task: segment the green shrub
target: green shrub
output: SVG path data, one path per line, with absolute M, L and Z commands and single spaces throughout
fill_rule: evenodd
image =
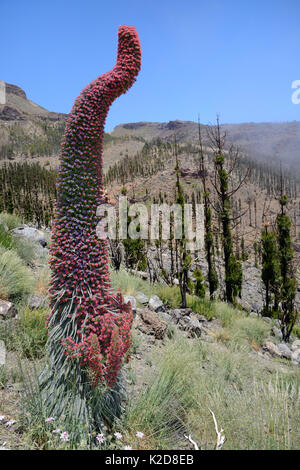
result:
M 8 230 L 12 230 L 16 228 L 22 224 L 20 217 L 15 214 L 5 213 L 7 212 L 4 212 L 0 213 L 0 225 L 1 223 L 6 226 L 7 226 Z
M 299 390 L 300 380 L 299 371 L 295 370 L 281 372 L 280 370 L 273 374 L 265 368 L 264 363 L 249 357 L 249 353 L 238 348 L 227 349 L 225 346 L 206 343 L 196 340 L 188 340 L 176 335 L 166 346 L 155 353 L 152 360 L 155 367 L 149 379 L 149 371 L 145 373 L 146 387 L 130 405 L 125 426 L 129 434 L 131 429 L 138 429 L 145 433 L 148 449 L 164 449 L 181 448 L 187 443 L 183 436 L 190 434 L 202 450 L 213 449 L 216 442 L 214 422 L 209 410 L 214 411 L 219 427 L 223 427 L 226 438 L 224 449 L 230 450 L 279 449 L 296 449 L 300 446 L 298 429 L 300 425 L 299 402 Z M 246 331 L 246 337 L 260 339 L 262 332 L 252 331 L 258 327 L 239 319 L 238 328 L 242 331 Z
M 187 295 L 187 306 L 191 308 L 192 308 L 193 312 L 197 313 L 197 314 L 205 316 L 207 320 L 210 320 L 211 318 L 216 316 L 216 313 L 215 304 L 212 302 L 207 298 L 200 298 L 193 296 Z
M 16 340 L 18 349 L 22 356 L 38 358 L 43 356 L 45 353 L 45 345 L 47 340 L 48 334 L 46 326 L 46 320 L 47 310 L 42 308 L 32 310 L 27 307 L 21 315 L 16 332 L 17 336 Z
M 6 230 L 2 224 L 0 224 L 0 246 L 1 246 L 7 249 L 11 249 L 13 246 L 13 240 L 11 234 Z
M 0 389 L 1 389 L 5 388 L 8 383 L 18 383 L 22 382 L 22 375 L 19 369 L 17 368 L 8 368 L 7 366 L 3 365 L 1 366 L 0 367 Z
M 239 343 L 247 342 L 251 344 L 255 344 L 261 347 L 269 333 L 269 328 L 267 324 L 260 320 L 254 318 L 248 317 L 241 317 L 236 319 L 234 323 L 233 330 L 233 340 Z
M 16 326 L 17 320 L 15 319 L 7 319 L 4 321 L 0 322 L 0 340 L 3 340 L 5 344 L 6 348 L 6 349 L 11 351 L 15 349 L 16 344 L 15 340 L 16 334 Z
M 300 326 L 294 326 L 293 329 L 292 333 L 299 339 L 300 339 Z
M 153 288 L 150 283 L 132 275 L 123 269 L 118 270 L 120 271 L 112 271 L 111 274 L 112 285 L 114 289 L 120 289 L 124 295 L 135 295 L 139 292 L 143 292 L 148 296 L 152 294 Z
M 0 246 L 0 298 L 14 301 L 19 300 L 25 295 L 30 293 L 33 290 L 34 280 L 33 276 L 29 270 L 24 264 L 20 257 L 12 250 L 5 250 L 5 248 Z
M 227 327 L 231 328 L 234 322 L 238 317 L 238 314 L 236 310 L 228 304 L 227 304 L 223 302 L 215 302 L 215 311 L 216 317 L 220 319 L 222 327 L 226 328 Z
M 25 263 L 29 263 L 33 261 L 36 257 L 35 242 L 31 240 L 24 238 L 19 237 L 21 238 L 15 238 L 14 241 L 14 249 L 18 255 Z
M 130 405 L 126 421 L 126 427 L 130 429 L 140 429 L 147 437 L 148 449 L 171 448 L 175 446 L 179 434 L 183 432 L 184 428 L 183 422 L 184 422 L 186 411 L 191 405 L 193 398 L 191 392 L 191 387 L 194 381 L 195 372 L 193 369 L 195 354 L 187 343 L 182 348 L 182 339 L 176 336 L 176 341 L 170 341 L 165 351 L 157 357 L 154 358 L 155 364 L 155 373 L 152 373 L 149 383 Z
M 27 306 L 24 311 L 20 314 L 18 319 L 9 319 L 0 323 L 0 339 L 3 340 L 6 346 L 7 350 L 15 351 L 22 357 L 39 358 L 45 355 L 45 346 L 47 338 L 46 319 L 47 313 L 47 309 L 45 308 L 31 310 Z
M 181 299 L 180 290 L 178 286 L 170 286 L 159 284 L 155 286 L 155 294 L 162 300 L 164 304 L 171 308 L 179 308 L 181 304 Z
M 6 367 L 3 365 L 1 366 L 0 367 L 0 389 L 5 388 L 5 387 L 8 382 L 8 375 Z

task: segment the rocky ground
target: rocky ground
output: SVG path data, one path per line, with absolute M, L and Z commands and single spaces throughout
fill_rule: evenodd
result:
M 191 340 L 195 338 L 200 341 L 211 343 L 213 347 L 220 349 L 227 349 L 223 342 L 218 341 L 218 335 L 223 330 L 220 320 L 216 318 L 208 320 L 203 316 L 194 314 L 190 308 L 182 309 L 168 309 L 157 296 L 153 296 L 149 299 L 141 292 L 135 298 L 130 296 L 125 297 L 126 302 L 131 302 L 134 310 L 134 318 L 133 333 L 134 341 L 132 359 L 126 366 L 125 380 L 129 398 L 133 399 L 140 394 L 149 382 L 154 365 L 151 360 L 151 355 L 163 350 L 167 341 L 174 333 L 174 329 L 180 334 Z M 0 360 L 11 370 L 15 370 L 15 382 L 8 382 L 0 391 L 0 446 L 5 449 L 15 449 L 24 448 L 24 443 L 22 435 L 22 430 L 19 425 L 19 414 L 24 386 L 18 368 L 18 357 L 16 353 L 9 352 L 5 356 L 5 348 L 2 341 L 0 345 Z M 283 372 L 289 372 L 289 364 L 300 367 L 300 340 L 293 337 L 290 345 L 281 342 L 281 331 L 268 318 L 264 319 L 270 326 L 269 337 L 261 348 L 255 345 L 249 354 L 255 361 L 260 361 L 268 371 L 272 373 L 279 369 Z M 33 365 L 30 361 L 22 359 L 22 369 L 32 370 Z M 186 448 L 192 448 L 191 444 L 187 441 Z M 251 317 L 258 315 L 252 312 Z M 142 306 L 137 308 L 137 304 Z
M 259 313 L 262 311 L 264 303 L 264 290 L 261 278 L 261 268 L 256 267 L 253 260 L 249 258 L 249 260 L 242 262 L 243 272 L 243 285 L 241 298 L 237 301 L 246 311 Z M 207 264 L 204 252 L 197 253 L 197 255 L 189 274 L 193 281 L 193 273 L 195 269 L 200 268 L 205 278 L 207 274 Z M 223 261 L 220 257 L 216 256 L 215 261 L 216 269 L 220 279 L 224 279 L 224 268 Z M 151 258 L 153 264 L 156 268 L 157 272 L 159 272 L 157 251 L 155 247 L 151 247 L 148 254 Z M 167 271 L 170 271 L 171 263 L 169 250 L 165 249 L 162 256 L 164 267 Z M 298 287 L 295 304 L 298 311 L 300 311 L 300 273 L 298 269 L 296 276 L 298 281 Z M 216 297 L 222 299 L 225 288 L 224 284 L 220 283 L 219 289 L 216 292 Z M 140 273 L 141 277 L 148 278 L 147 273 Z M 175 280 L 175 284 L 179 281 Z
M 125 301 L 132 304 L 134 315 L 133 335 L 134 339 L 132 359 L 126 367 L 126 380 L 129 397 L 133 399 L 141 393 L 148 383 L 154 366 L 151 360 L 151 355 L 163 350 L 168 339 L 176 332 L 190 340 L 202 341 L 211 344 L 213 348 L 226 349 L 226 344 L 218 339 L 223 332 L 223 326 L 220 319 L 213 317 L 209 320 L 202 315 L 194 313 L 191 308 L 168 308 L 156 294 L 149 297 L 142 291 L 132 296 L 125 296 Z M 0 386 L 0 448 L 7 449 L 17 449 L 26 447 L 23 437 L 23 431 L 20 427 L 19 422 L 20 405 L 24 386 L 20 372 L 20 366 L 18 354 L 13 352 L 7 352 L 3 341 L 0 341 L 0 366 L 5 364 L 10 372 L 10 378 Z M 293 336 L 290 344 L 283 343 L 278 321 L 264 318 L 269 328 L 269 334 L 263 345 L 254 344 L 248 355 L 255 361 L 259 361 L 269 372 L 275 372 L 279 369 L 283 372 L 288 372 L 291 367 L 300 367 L 300 340 Z M 244 284 L 241 304 L 247 311 L 236 311 L 237 315 L 259 318 L 259 313 L 263 305 L 260 275 L 259 270 L 249 262 L 243 264 Z M 47 241 L 44 233 L 26 225 L 22 230 L 18 229 L 14 235 L 19 236 L 27 236 L 34 239 L 42 256 L 47 255 Z M 17 322 L 17 309 L 9 302 L 1 301 L 0 306 L 0 320 L 2 324 L 11 319 Z M 41 307 L 46 301 L 43 296 L 35 294 L 28 298 L 27 304 L 30 309 L 34 310 Z M 22 358 L 21 363 L 23 370 L 31 370 L 34 362 Z M 206 274 L 206 265 L 204 256 L 200 256 L 196 262 Z M 299 307 L 299 290 L 297 300 Z M 33 269 L 37 269 L 36 264 Z
M 149 299 L 142 293 L 138 293 L 137 298 L 140 303 L 142 299 L 145 307 L 141 308 L 136 307 L 136 299 L 131 296 L 125 296 L 125 301 L 131 303 L 134 309 L 135 315 L 134 328 L 144 335 L 149 335 L 153 338 L 147 342 L 150 344 L 155 344 L 155 340 L 162 340 L 170 334 L 173 326 L 186 336 L 192 338 L 198 337 L 203 341 L 210 342 L 214 342 L 222 328 L 220 320 L 214 317 L 208 320 L 202 315 L 196 314 L 189 308 L 179 308 L 167 309 L 158 296 L 153 296 Z M 262 318 L 263 321 L 270 325 L 270 336 L 265 342 L 262 348 L 253 349 L 259 357 L 269 360 L 273 357 L 282 358 L 290 361 L 295 365 L 300 365 L 300 340 L 292 335 L 292 340 L 290 344 L 282 343 L 282 335 L 279 327 L 280 324 L 278 320 L 273 321 L 269 318 Z M 258 314 L 254 312 L 250 312 L 249 316 L 255 318 L 259 318 Z M 237 310 L 237 314 L 244 315 L 244 313 Z M 273 324 L 275 322 L 277 326 Z

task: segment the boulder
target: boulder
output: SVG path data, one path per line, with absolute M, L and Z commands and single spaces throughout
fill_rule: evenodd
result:
M 34 254 L 35 257 L 38 258 L 47 257 L 49 252 L 48 248 L 46 247 L 44 247 L 38 243 L 38 244 L 35 245 Z
M 148 304 L 149 300 L 149 299 L 144 293 L 140 292 L 139 291 L 136 295 L 136 298 L 141 304 L 146 305 Z
M 39 295 L 33 294 L 35 295 L 30 295 L 28 300 L 27 304 L 30 309 L 37 309 L 43 307 L 45 303 L 46 299 L 43 297 Z
M 158 314 L 160 318 L 168 323 L 172 322 L 172 318 L 170 314 L 166 312 L 162 311 L 160 312 L 158 312 Z
M 4 366 L 6 363 L 6 348 L 3 340 L 0 340 L 0 366 Z
M 295 365 L 300 365 L 300 349 L 296 349 L 296 350 L 292 352 L 291 357 L 292 363 Z
M 175 323 L 178 323 L 181 318 L 181 314 L 180 309 L 171 309 L 170 308 L 169 313 Z
M 272 322 L 271 318 L 267 317 L 264 317 L 262 318 L 264 322 L 265 321 L 267 323 L 271 323 Z
M 0 300 L 0 318 L 6 319 L 10 318 L 14 318 L 17 314 L 17 310 L 13 303 L 10 302 L 5 300 Z
M 12 230 L 12 234 L 17 237 L 24 237 L 38 243 L 43 247 L 47 246 L 47 243 L 45 235 L 42 231 L 30 226 L 26 225 L 24 225 L 24 226 L 16 228 L 17 229 Z
M 282 334 L 281 330 L 275 326 L 273 326 L 271 330 L 273 335 L 280 340 L 282 340 L 283 337 Z
M 149 301 L 149 306 L 150 310 L 155 311 L 159 311 L 159 310 L 163 311 L 164 309 L 164 305 L 160 298 L 157 296 L 155 295 L 151 297 Z
M 277 346 L 273 343 L 270 341 L 266 341 L 263 347 L 263 349 L 269 353 L 273 356 L 281 357 L 281 353 Z
M 278 349 L 280 352 L 282 357 L 286 358 L 287 359 L 291 359 L 292 353 L 290 349 L 286 344 L 282 343 L 281 343 L 277 345 Z
M 296 339 L 295 342 L 294 340 L 291 346 L 291 350 L 293 351 L 297 351 L 295 350 L 300 349 L 300 339 Z
M 192 309 L 187 307 L 188 308 L 181 308 L 179 309 L 181 314 L 181 316 L 187 316 L 192 314 L 193 312 L 193 310 Z
M 200 322 L 195 318 L 188 317 L 184 317 L 184 320 L 186 324 L 186 328 L 185 329 L 189 331 L 190 335 L 193 336 L 200 337 L 202 332 Z
M 173 319 L 174 322 L 177 323 L 186 316 L 188 316 L 192 313 L 192 309 L 188 308 L 181 309 L 177 308 L 173 309 L 171 309 L 170 308 L 169 313 Z
M 263 306 L 259 303 L 257 302 L 253 302 L 251 303 L 252 311 L 259 313 L 261 311 L 262 307 Z
M 143 323 L 137 327 L 145 334 L 150 334 L 154 335 L 156 339 L 163 339 L 166 333 L 168 324 L 160 318 L 158 314 L 146 308 L 141 309 L 137 309 L 137 312 L 141 319 Z
M 203 315 L 199 315 L 201 314 L 197 315 L 197 320 L 200 322 L 207 322 L 207 320 L 205 316 Z
M 135 297 L 131 296 L 124 296 L 124 302 L 125 304 L 130 303 L 131 303 L 133 313 L 134 312 L 136 312 L 136 301 Z

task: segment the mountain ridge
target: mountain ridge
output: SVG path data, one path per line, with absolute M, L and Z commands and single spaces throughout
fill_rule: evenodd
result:
M 57 166 L 59 149 L 65 123 L 68 115 L 47 110 L 27 98 L 26 92 L 20 87 L 16 85 L 0 81 L 0 86 L 5 89 L 5 102 L 0 104 L 0 160 L 32 158 L 39 158 L 42 162 L 50 157 L 53 164 Z M 282 122 L 274 122 L 223 124 L 222 128 L 227 134 L 229 144 L 237 145 L 243 153 L 251 158 L 261 162 L 274 163 L 282 162 L 283 166 L 300 171 L 300 121 L 284 121 Z M 167 122 L 150 122 L 144 121 L 119 124 L 110 132 L 106 134 L 108 138 L 104 150 L 104 165 L 105 169 L 120 159 L 124 153 L 133 155 L 142 148 L 142 141 L 150 141 L 157 138 L 168 141 L 173 141 L 175 133 L 178 141 L 187 142 L 195 145 L 198 141 L 198 123 L 191 121 L 184 121 L 177 119 Z M 205 139 L 207 125 L 202 124 L 204 139 Z
M 227 134 L 229 144 L 237 145 L 241 151 L 250 157 L 262 161 L 277 161 L 296 169 L 300 171 L 300 121 L 288 121 L 286 122 L 266 122 L 258 123 L 222 124 L 222 128 Z M 135 123 L 126 123 L 116 126 L 110 135 L 117 137 L 134 136 L 142 138 L 149 141 L 156 137 L 166 140 L 173 140 L 175 134 L 178 141 L 183 141 L 197 144 L 198 140 L 198 124 L 192 121 L 187 121 L 175 120 L 167 123 L 142 121 Z M 208 125 L 201 125 L 205 130 Z

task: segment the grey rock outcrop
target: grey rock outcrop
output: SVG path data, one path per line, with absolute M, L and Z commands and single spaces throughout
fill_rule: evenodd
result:
M 292 353 L 290 349 L 286 344 L 281 343 L 277 345 L 277 347 L 281 354 L 281 356 L 287 359 L 291 359 Z
M 0 300 L 0 318 L 4 319 L 13 318 L 17 315 L 17 310 L 14 304 L 8 301 L 4 300 Z
M 144 305 L 147 305 L 149 301 L 149 299 L 144 293 L 140 292 L 139 291 L 136 295 L 136 299 L 139 300 L 137 301 Z
M 162 310 L 163 312 L 164 308 L 164 305 L 162 301 L 158 296 L 155 295 L 151 297 L 149 301 L 149 306 L 150 310 L 157 312 L 157 311 Z
M 26 225 L 25 225 L 21 227 L 17 227 L 16 229 L 12 230 L 12 234 L 17 237 L 24 237 L 38 243 L 43 247 L 47 246 L 47 243 L 45 235 L 42 231 L 30 226 Z
M 125 304 L 130 303 L 132 307 L 132 311 L 135 312 L 136 312 L 136 301 L 135 297 L 131 296 L 124 296 L 124 302 Z
M 39 295 L 35 294 L 30 296 L 27 303 L 27 304 L 30 309 L 37 309 L 42 307 L 45 305 L 46 299 Z
M 281 353 L 277 346 L 273 343 L 270 341 L 266 341 L 263 347 L 264 350 L 273 356 L 281 357 Z
M 142 320 L 138 325 L 138 329 L 146 334 L 154 335 L 156 339 L 162 340 L 166 333 L 168 325 L 165 321 L 161 319 L 157 313 L 146 308 L 141 309 L 137 308 L 137 313 L 138 317 Z

